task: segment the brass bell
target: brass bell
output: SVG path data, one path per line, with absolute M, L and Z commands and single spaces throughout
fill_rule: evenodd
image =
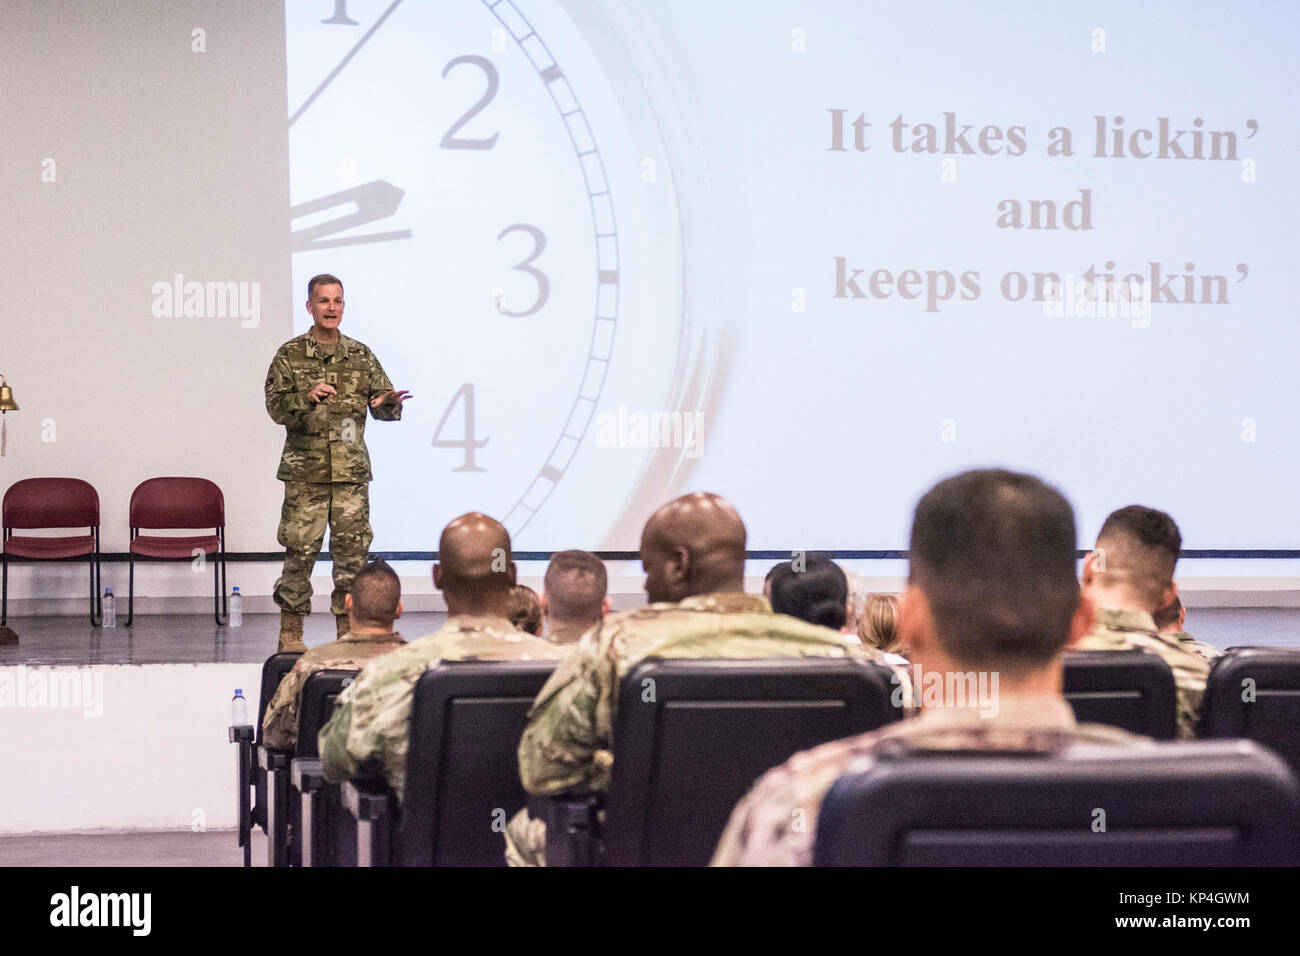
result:
M 0 374 L 0 413 L 10 411 L 18 411 L 19 407 L 14 400 L 13 393 L 4 376 Z

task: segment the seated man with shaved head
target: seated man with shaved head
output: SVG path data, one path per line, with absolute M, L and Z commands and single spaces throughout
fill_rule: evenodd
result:
M 844 642 L 839 632 L 773 613 L 766 599 L 743 593 L 746 529 L 733 505 L 715 494 L 697 493 L 680 497 L 658 510 L 644 526 L 640 552 L 646 575 L 647 608 L 608 615 L 597 627 L 587 633 L 541 691 L 532 708 L 518 751 L 522 785 L 531 795 L 546 796 L 574 792 L 607 793 L 614 756 L 612 735 L 619 683 L 644 658 L 709 658 L 852 657 L 881 661 L 880 652 Z M 545 865 L 545 824 L 521 810 L 507 827 L 507 861 L 513 865 Z
M 1105 520 L 1094 549 L 1084 560 L 1082 588 L 1097 608 L 1095 627 L 1078 645 L 1078 650 L 1122 650 L 1138 648 L 1160 655 L 1173 671 L 1177 690 L 1178 736 L 1183 739 L 1193 739 L 1211 662 L 1223 653 L 1182 633 L 1161 634 L 1152 616 L 1170 605 L 1178 596 L 1173 574 L 1181 549 L 1182 537 L 1174 520 L 1164 512 L 1133 504 L 1115 511 Z
M 358 571 L 344 603 L 349 630 L 338 640 L 314 647 L 303 653 L 279 686 L 265 713 L 263 723 L 264 741 L 269 748 L 292 751 L 296 746 L 302 691 L 307 679 L 319 669 L 359 670 L 376 657 L 405 645 L 405 641 L 392 627 L 402 612 L 400 581 L 395 571 L 383 560 L 375 560 Z
M 553 644 L 570 646 L 577 643 L 584 633 L 600 622 L 610 609 L 610 601 L 607 595 L 607 573 L 603 562 L 595 554 L 581 550 L 568 550 L 554 553 L 545 574 L 541 605 L 543 616 L 547 626 L 547 637 Z
M 1063 693 L 1063 652 L 1090 628 L 1093 610 L 1076 577 L 1076 532 L 1072 508 L 1060 493 L 1031 476 L 998 470 L 967 471 L 937 484 L 916 507 L 910 540 L 908 584 L 900 605 L 898 631 L 916 668 L 915 691 L 923 706 L 918 717 L 805 751 L 765 774 L 735 808 L 714 855 L 713 865 L 811 866 L 823 799 L 840 776 L 881 752 L 1006 751 L 1049 754 L 1076 744 L 1149 748 L 1153 742 L 1117 728 L 1077 723 Z
M 442 533 L 433 574 L 434 585 L 443 591 L 449 617 L 440 629 L 378 659 L 364 669 L 355 682 L 340 695 L 333 717 L 319 733 L 318 742 L 324 777 L 334 783 L 356 779 L 382 779 L 403 799 L 410 712 L 415 684 L 424 671 L 444 660 L 478 660 L 555 659 L 563 655 L 550 644 L 516 629 L 506 615 L 511 589 L 517 580 L 509 536 L 502 524 L 483 514 L 470 513 L 453 520 Z

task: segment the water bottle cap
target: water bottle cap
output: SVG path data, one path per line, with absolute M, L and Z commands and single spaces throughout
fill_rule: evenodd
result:
M 239 586 L 234 586 L 233 589 L 234 592 L 239 592 L 240 589 Z
M 111 594 L 112 590 L 111 586 L 106 586 L 105 591 L 106 594 Z
M 242 696 L 242 689 L 236 687 L 235 691 L 235 695 L 238 696 Z

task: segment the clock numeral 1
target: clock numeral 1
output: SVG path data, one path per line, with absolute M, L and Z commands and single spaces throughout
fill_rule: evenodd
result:
M 475 451 L 488 443 L 489 438 L 475 439 L 475 420 L 474 387 L 473 383 L 466 383 L 456 392 L 436 427 L 432 442 L 433 447 L 464 449 L 465 457 L 461 466 L 452 470 L 460 472 L 486 472 L 486 468 L 478 467 L 475 461 Z M 463 398 L 464 408 L 464 437 L 460 439 L 445 439 L 440 437 L 448 420 L 456 406 Z
M 505 228 L 498 236 L 499 241 L 511 232 L 524 231 L 533 238 L 533 251 L 525 260 L 513 266 L 511 270 L 524 272 L 533 277 L 537 284 L 537 296 L 532 306 L 524 311 L 516 312 L 502 308 L 498 310 L 505 315 L 515 317 L 524 317 L 534 314 L 544 307 L 549 297 L 550 286 L 549 279 L 545 273 L 531 265 L 546 249 L 546 236 L 541 230 L 534 226 L 522 223 L 516 223 Z
M 334 11 L 332 18 L 321 21 L 324 24 L 349 25 L 359 25 L 358 22 L 349 18 L 347 12 L 347 0 L 335 0 Z
M 482 97 L 449 128 L 440 141 L 440 147 L 446 149 L 491 150 L 494 146 L 499 134 L 494 132 L 488 139 L 457 138 L 455 134 L 491 103 L 499 87 L 499 78 L 497 70 L 489 60 L 480 56 L 466 55 L 452 59 L 447 63 L 441 75 L 444 79 L 454 67 L 463 64 L 471 64 L 483 70 L 487 78 L 487 88 Z

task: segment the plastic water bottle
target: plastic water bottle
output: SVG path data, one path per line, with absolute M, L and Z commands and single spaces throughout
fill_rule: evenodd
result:
M 242 626 L 242 599 L 239 587 L 234 585 L 230 598 L 228 626 L 233 628 Z
M 236 689 L 232 702 L 232 711 L 231 722 L 233 726 L 244 726 L 248 724 L 247 707 L 247 703 L 244 697 L 241 689 Z
M 102 603 L 102 626 L 106 628 L 115 628 L 116 624 L 115 619 L 115 601 L 111 587 L 106 587 Z

